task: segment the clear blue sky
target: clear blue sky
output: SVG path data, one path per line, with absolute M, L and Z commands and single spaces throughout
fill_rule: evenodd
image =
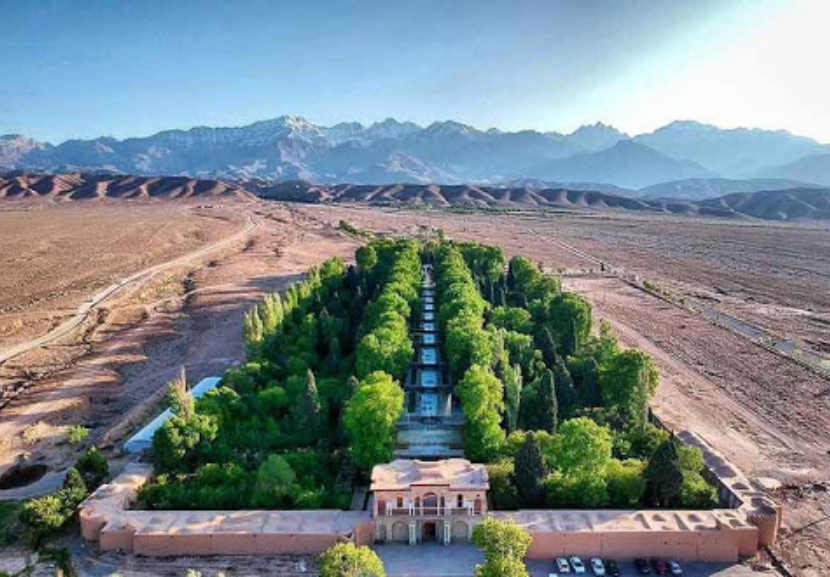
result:
M 71 137 L 146 135 L 165 128 L 238 125 L 285 114 L 300 115 L 323 125 L 348 120 L 368 122 L 390 117 L 423 123 L 449 118 L 482 127 L 570 131 L 582 124 L 602 120 L 634 133 L 650 130 L 675 119 L 694 119 L 729 126 L 743 125 L 786 129 L 830 142 L 830 98 L 825 61 L 830 45 L 825 28 L 830 14 L 825 0 L 514 0 L 220 1 L 88 0 L 78 1 L 0 0 L 0 133 L 19 133 L 56 142 Z

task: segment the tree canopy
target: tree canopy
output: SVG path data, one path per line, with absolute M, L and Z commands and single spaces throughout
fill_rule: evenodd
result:
M 366 546 L 357 546 L 350 542 L 335 544 L 318 557 L 317 562 L 320 577 L 385 577 L 384 564 L 373 550 Z
M 388 461 L 391 457 L 394 447 L 394 433 L 395 425 L 403 409 L 404 392 L 395 380 L 389 375 L 381 371 L 370 373 L 361 383 L 346 407 L 344 418 L 345 428 L 351 442 L 351 452 L 353 461 L 357 466 L 368 469 L 376 464 Z

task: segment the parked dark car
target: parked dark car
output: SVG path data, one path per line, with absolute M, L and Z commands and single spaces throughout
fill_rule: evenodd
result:
M 637 570 L 639 574 L 644 575 L 651 574 L 651 567 L 648 561 L 644 559 L 635 559 L 634 563 Z
M 620 577 L 621 573 L 619 565 L 616 561 L 609 559 L 605 560 L 605 564 L 606 574 L 611 577 Z
M 667 562 L 661 559 L 652 559 L 651 564 L 654 572 L 660 575 L 664 575 L 669 573 L 669 567 Z

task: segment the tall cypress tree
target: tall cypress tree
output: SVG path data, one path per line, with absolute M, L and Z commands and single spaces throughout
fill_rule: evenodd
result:
M 283 309 L 281 297 L 278 293 L 267 294 L 262 304 L 258 309 L 258 313 L 262 324 L 264 337 L 272 334 L 278 329 L 283 319 Z
M 319 430 L 321 406 L 314 373 L 309 369 L 307 372 L 306 384 L 301 401 L 299 414 L 298 433 L 305 438 L 312 440 L 318 437 Z
M 553 373 L 549 370 L 544 370 L 538 379 L 522 389 L 521 402 L 519 409 L 519 420 L 522 429 L 530 431 L 537 430 L 542 430 L 553 433 L 557 428 L 559 411 L 555 387 L 555 379 Z
M 503 382 L 505 389 L 504 395 L 505 401 L 505 427 L 508 433 L 515 431 L 518 427 L 523 385 L 521 370 L 520 366 L 517 364 L 506 369 Z
M 518 449 L 514 463 L 514 474 L 517 492 L 524 507 L 534 508 L 542 505 L 542 482 L 545 472 L 542 456 L 537 440 L 533 434 L 529 432 L 525 441 Z
M 581 388 L 584 404 L 588 407 L 599 407 L 603 406 L 602 393 L 599 383 L 599 366 L 595 358 L 591 357 L 583 366 L 583 378 Z
M 548 327 L 543 327 L 537 335 L 537 344 L 543 355 L 543 359 L 546 365 L 550 368 L 554 368 L 558 359 L 557 350 L 558 347 L 553 335 Z
M 543 373 L 539 384 L 538 397 L 539 424 L 541 425 L 539 428 L 552 433 L 556 431 L 558 425 L 559 415 L 559 410 L 555 387 L 555 378 L 553 373 L 549 369 Z
M 245 314 L 243 321 L 243 337 L 249 357 L 256 357 L 263 340 L 264 334 L 261 318 L 258 310 L 259 306 L 255 306 L 249 312 Z
M 659 446 L 650 460 L 645 470 L 645 474 L 648 484 L 648 490 L 655 505 L 662 506 L 668 506 L 679 493 L 683 482 L 683 472 L 676 446 L 674 440 L 670 439 Z
M 575 401 L 575 391 L 572 378 L 567 367 L 562 359 L 558 358 L 554 366 L 555 390 L 558 401 L 559 421 L 563 420 L 568 417 L 573 409 Z

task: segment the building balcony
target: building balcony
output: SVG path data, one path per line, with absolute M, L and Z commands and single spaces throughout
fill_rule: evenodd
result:
M 483 515 L 483 512 L 476 513 L 473 506 L 467 507 L 424 507 L 414 508 L 404 507 L 400 508 L 396 507 L 387 507 L 385 513 L 380 514 L 387 517 L 401 516 L 417 518 L 424 517 L 468 516 L 479 515 Z

